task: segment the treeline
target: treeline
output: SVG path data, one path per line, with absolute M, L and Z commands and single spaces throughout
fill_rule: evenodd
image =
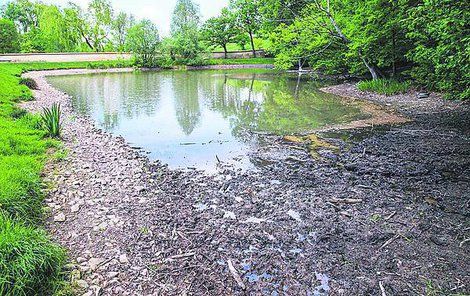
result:
M 11 21 L 14 26 L 6 29 L 5 21 L 0 21 L 0 35 L 15 35 L 15 27 L 20 34 L 10 42 L 0 42 L 0 53 L 16 48 L 22 51 L 83 51 L 124 50 L 136 53 L 137 64 L 149 66 L 170 66 L 178 63 L 195 65 L 204 63 L 204 53 L 219 47 L 227 52 L 229 48 L 250 48 L 255 56 L 255 38 L 263 41 L 264 49 L 276 58 L 276 66 L 281 69 L 309 67 L 326 73 L 339 74 L 367 75 L 372 78 L 413 79 L 425 88 L 446 93 L 451 97 L 465 99 L 470 98 L 470 25 L 470 11 L 468 1 L 461 0 L 231 0 L 218 16 L 202 22 L 198 5 L 192 0 L 178 0 L 171 21 L 171 36 L 160 40 L 156 26 L 147 20 L 137 22 L 133 16 L 114 12 L 108 0 L 92 0 L 85 11 L 73 3 L 64 8 L 23 0 L 13 0 L 2 8 L 1 17 Z

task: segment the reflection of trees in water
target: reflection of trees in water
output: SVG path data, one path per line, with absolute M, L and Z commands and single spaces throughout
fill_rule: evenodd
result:
M 359 114 L 359 110 L 343 104 L 334 96 L 318 91 L 318 82 L 304 79 L 303 77 L 296 77 L 281 75 L 248 74 L 234 75 L 227 75 L 224 79 L 216 79 L 202 84 L 207 94 L 212 90 L 218 90 L 211 97 L 211 108 L 220 112 L 231 120 L 232 131 L 235 136 L 242 130 L 248 129 L 278 133 L 286 133 L 312 129 L 328 123 L 336 123 L 350 120 Z
M 201 114 L 199 102 L 198 80 L 194 72 L 176 72 L 178 73 L 173 73 L 171 81 L 172 81 L 173 91 L 175 102 L 175 111 L 177 120 L 183 132 L 187 135 L 191 134 L 200 121 Z
M 124 116 L 129 119 L 135 118 L 142 114 L 151 115 L 158 106 L 159 96 L 162 80 L 161 76 L 156 73 L 111 73 L 106 74 L 96 74 L 84 76 L 68 76 L 58 77 L 57 82 L 60 88 L 74 97 L 74 108 L 79 112 L 86 115 L 90 115 L 98 109 L 103 110 L 103 126 L 107 129 L 111 129 L 117 126 L 120 121 L 120 116 Z

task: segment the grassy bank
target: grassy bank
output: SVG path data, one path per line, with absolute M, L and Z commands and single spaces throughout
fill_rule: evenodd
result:
M 233 65 L 252 64 L 274 64 L 274 59 L 270 58 L 247 58 L 245 59 L 210 59 L 208 63 L 210 65 Z
M 62 63 L 34 63 L 20 64 L 4 63 L 0 64 L 0 214 L 0 295 L 51 295 L 61 287 L 62 270 L 65 260 L 65 252 L 58 246 L 51 242 L 49 237 L 42 228 L 43 210 L 40 175 L 50 150 L 59 146 L 60 142 L 45 137 L 45 133 L 40 127 L 38 116 L 28 114 L 14 105 L 19 101 L 32 99 L 32 92 L 24 85 L 20 84 L 20 76 L 24 71 L 50 69 L 91 68 L 102 68 L 130 66 L 130 62 L 114 61 L 90 63 L 86 62 Z
M 411 87 L 411 81 L 399 81 L 391 79 L 378 79 L 376 80 L 366 80 L 362 81 L 357 84 L 358 89 L 362 91 L 369 91 L 381 94 L 389 95 L 393 95 L 402 93 L 406 93 Z

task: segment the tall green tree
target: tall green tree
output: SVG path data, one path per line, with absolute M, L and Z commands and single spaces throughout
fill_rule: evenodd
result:
M 15 26 L 13 22 L 9 20 L 4 19 L 0 19 L 0 53 L 11 53 L 19 51 L 19 36 Z
M 224 8 L 221 12 L 220 16 L 211 18 L 206 21 L 203 27 L 203 35 L 204 39 L 208 41 L 211 45 L 220 46 L 224 49 L 224 57 L 227 58 L 227 52 L 228 54 L 227 45 L 230 43 L 238 41 L 238 38 L 241 33 L 239 29 L 234 25 L 236 19 L 233 13 L 226 8 Z
M 254 37 L 259 31 L 261 27 L 262 23 L 261 19 L 260 2 L 257 0 L 231 0 L 229 6 L 231 10 L 235 13 L 238 27 L 244 32 L 249 35 L 252 52 L 254 57 L 256 57 L 256 51 L 254 41 Z
M 178 56 L 184 60 L 188 61 L 197 59 L 200 53 L 203 49 L 200 40 L 200 33 L 199 29 L 200 25 L 200 17 L 199 6 L 191 0 L 177 0 L 177 2 L 173 12 L 171 23 L 172 45 L 173 57 Z
M 121 52 L 125 50 L 126 41 L 128 32 L 131 27 L 134 26 L 135 22 L 134 17 L 130 15 L 123 12 L 120 12 L 114 19 L 112 23 L 113 37 L 114 49 Z
M 142 20 L 130 28 L 127 33 L 127 41 L 126 39 L 127 48 L 134 53 L 137 62 L 139 66 L 148 67 L 155 67 L 157 59 L 156 55 L 160 42 L 159 34 L 156 25 L 149 20 Z

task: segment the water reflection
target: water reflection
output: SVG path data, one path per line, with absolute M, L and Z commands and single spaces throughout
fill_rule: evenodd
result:
M 57 87 L 73 96 L 73 104 L 78 112 L 90 116 L 105 130 L 121 135 L 132 144 L 140 146 L 150 152 L 150 157 L 161 160 L 173 167 L 195 167 L 208 170 L 214 170 L 217 158 L 223 161 L 234 162 L 243 167 L 251 167 L 247 155 L 256 140 L 245 136 L 247 131 L 261 131 L 283 134 L 307 131 L 324 125 L 345 122 L 364 117 L 356 107 L 343 104 L 337 97 L 318 91 L 318 82 L 299 77 L 266 70 L 234 70 L 230 71 L 174 71 L 100 74 L 49 77 L 49 81 Z

